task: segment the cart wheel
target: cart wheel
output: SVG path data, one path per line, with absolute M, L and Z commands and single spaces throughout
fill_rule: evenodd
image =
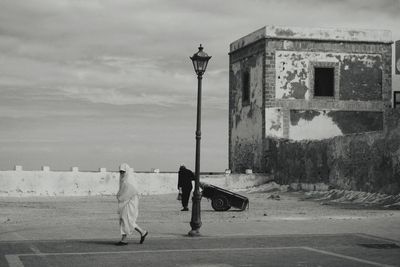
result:
M 226 197 L 222 195 L 219 195 L 214 197 L 213 196 L 211 204 L 212 208 L 216 211 L 226 211 L 230 209 L 231 207 L 228 202 L 227 198 Z

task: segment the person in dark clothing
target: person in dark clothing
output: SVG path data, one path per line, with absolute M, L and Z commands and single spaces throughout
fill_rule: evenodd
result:
M 192 180 L 194 180 L 194 173 L 183 165 L 179 167 L 178 178 L 178 189 L 180 194 L 182 195 L 181 200 L 183 208 L 182 211 L 188 211 L 188 205 L 190 194 L 193 188 L 192 184 Z

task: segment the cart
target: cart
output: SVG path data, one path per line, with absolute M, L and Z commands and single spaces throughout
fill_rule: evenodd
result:
M 200 183 L 200 187 L 202 188 L 202 197 L 204 197 L 211 200 L 211 204 L 212 208 L 216 211 L 228 211 L 232 206 L 242 211 L 248 207 L 249 203 L 248 198 L 241 195 L 210 184 L 204 183 Z

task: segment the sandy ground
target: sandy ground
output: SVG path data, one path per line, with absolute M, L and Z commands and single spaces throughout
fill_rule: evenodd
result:
M 211 202 L 206 199 L 202 199 L 202 222 L 201 233 L 205 236 L 250 235 L 326 234 L 361 233 L 400 242 L 400 211 L 375 208 L 367 208 L 355 205 L 348 206 L 339 204 L 329 205 L 313 200 L 302 200 L 305 194 L 297 192 L 289 192 L 279 193 L 279 200 L 272 198 L 270 193 L 257 193 L 239 192 L 250 199 L 250 208 L 244 211 L 231 210 L 226 212 L 215 212 L 211 207 Z M 119 238 L 118 216 L 116 212 L 117 204 L 114 196 L 94 196 L 90 197 L 0 197 L 0 241 L 25 240 L 72 239 L 102 239 Z M 140 203 L 140 211 L 138 224 L 150 232 L 151 236 L 163 238 L 185 236 L 190 229 L 191 212 L 181 212 L 179 203 L 175 194 L 142 196 Z

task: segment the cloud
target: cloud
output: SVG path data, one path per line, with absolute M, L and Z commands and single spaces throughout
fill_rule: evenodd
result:
M 184 96 L 174 95 L 161 95 L 141 93 L 138 94 L 124 93 L 120 89 L 88 88 L 65 87 L 60 89 L 67 97 L 79 99 L 84 99 L 89 101 L 93 103 L 100 103 L 116 105 L 153 105 L 168 106 L 179 105 L 183 103 L 188 103 L 188 99 Z
M 0 119 L 7 132 L 0 132 L 0 139 L 33 141 L 38 148 L 45 139 L 52 140 L 61 135 L 64 141 L 54 151 L 66 149 L 69 153 L 57 155 L 49 153 L 49 158 L 72 163 L 78 153 L 81 162 L 87 162 L 87 166 L 97 166 L 93 159 L 87 158 L 78 140 L 83 140 L 93 145 L 87 150 L 96 151 L 95 145 L 102 146 L 102 152 L 111 150 L 109 144 L 116 147 L 123 146 L 127 142 L 137 149 L 139 169 L 155 167 L 143 159 L 153 160 L 154 156 L 145 151 L 148 146 L 161 155 L 167 155 L 173 150 L 174 157 L 192 157 L 192 149 L 173 149 L 171 144 L 182 142 L 186 145 L 192 142 L 197 96 L 197 81 L 189 56 L 196 52 L 199 44 L 203 44 L 207 53 L 212 56 L 203 80 L 203 99 L 204 133 L 213 132 L 212 142 L 204 140 L 205 152 L 209 147 L 217 157 L 208 156 L 206 166 L 225 168 L 227 155 L 227 119 L 229 79 L 229 43 L 265 25 L 281 25 L 307 27 L 381 28 L 392 30 L 394 39 L 400 39 L 400 5 L 398 0 L 302 0 L 247 0 L 206 0 L 202 1 L 118 0 L 43 0 L 29 1 L 1 0 L 0 8 Z M 114 151 L 112 155 L 103 154 L 102 162 L 113 162 L 119 151 Z M 126 131 L 126 120 L 133 124 L 129 131 L 135 138 L 119 134 Z M 21 160 L 24 148 L 11 146 L 20 153 L 9 156 Z M 35 149 L 30 149 L 27 161 L 35 157 Z M 399 78 L 394 77 L 394 87 L 400 85 Z M 123 157 L 131 157 L 133 153 L 125 153 Z M 161 136 L 160 129 L 169 136 Z M 112 143 L 116 135 L 121 139 Z M 132 139 L 141 141 L 136 143 Z

